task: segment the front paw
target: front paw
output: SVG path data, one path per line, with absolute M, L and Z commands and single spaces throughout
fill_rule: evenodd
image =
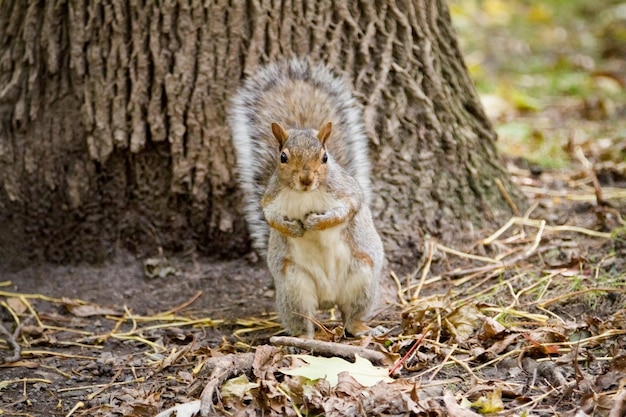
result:
M 309 213 L 306 217 L 303 223 L 305 230 L 315 230 L 319 225 L 321 223 L 325 220 L 326 217 L 324 213 Z
M 305 230 L 321 231 L 330 228 L 337 226 L 345 221 L 345 215 L 341 211 L 337 210 L 332 210 L 322 213 L 309 213 L 303 223 Z
M 302 237 L 305 231 L 305 227 L 301 221 L 296 219 L 297 220 L 291 220 L 285 219 L 283 222 L 285 229 L 290 237 Z

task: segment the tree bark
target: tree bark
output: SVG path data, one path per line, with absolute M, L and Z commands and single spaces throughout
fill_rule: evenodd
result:
M 235 1 L 165 0 L 157 3 L 134 0 L 76 2 L 67 0 L 27 1 L 0 1 L 0 266 L 41 259 L 55 262 L 98 261 L 108 259 L 122 248 L 143 256 L 155 254 L 160 247 L 169 251 L 194 251 L 219 256 L 240 254 L 249 248 L 234 172 L 234 156 L 225 120 L 229 99 L 244 77 L 275 58 L 298 55 L 323 61 L 350 80 L 363 107 L 373 166 L 374 201 L 373 211 L 390 259 L 409 261 L 419 254 L 425 233 L 449 242 L 461 232 L 485 228 L 510 214 L 510 208 L 494 180 L 499 179 L 517 203 L 524 204 L 495 153 L 495 134 L 482 109 L 465 68 L 444 0 L 334 2 L 329 0 Z

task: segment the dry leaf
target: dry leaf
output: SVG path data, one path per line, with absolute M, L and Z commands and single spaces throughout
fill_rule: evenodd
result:
M 499 412 L 504 409 L 504 405 L 502 399 L 500 387 L 496 389 L 484 396 L 482 396 L 472 403 L 472 408 L 479 412 L 481 414 L 489 414 Z
M 222 386 L 220 391 L 223 397 L 235 397 L 239 399 L 243 399 L 246 394 L 250 394 L 250 390 L 254 389 L 259 388 L 260 384 L 250 382 L 245 374 L 239 376 L 226 381 Z
M 387 369 L 373 366 L 371 362 L 361 357 L 357 353 L 354 364 L 341 358 L 334 357 L 330 358 L 317 357 L 308 355 L 291 355 L 308 363 L 310 365 L 292 369 L 279 369 L 282 373 L 293 376 L 301 376 L 311 380 L 315 380 L 323 378 L 327 380 L 333 388 L 338 384 L 338 375 L 343 372 L 346 372 L 362 385 L 367 387 L 372 386 L 380 381 L 389 382 L 393 382 L 393 379 L 389 377 Z
M 187 403 L 180 404 L 176 406 L 170 408 L 156 415 L 155 417 L 168 417 L 172 416 L 181 417 L 192 417 L 196 416 L 200 409 L 201 400 L 197 400 Z
M 28 308 L 21 299 L 15 297 L 11 297 L 6 299 L 7 304 L 14 312 L 18 314 L 22 314 L 26 312 Z
M 445 406 L 449 416 L 454 417 L 480 417 L 480 415 L 466 408 L 464 408 L 457 404 L 456 400 L 454 396 L 450 391 L 446 391 L 443 398 Z
M 73 315 L 77 317 L 85 317 L 96 316 L 113 315 L 118 316 L 123 314 L 119 311 L 112 308 L 100 306 L 93 304 L 84 305 L 78 304 L 70 300 L 64 300 L 64 307 Z
M 445 317 L 445 327 L 455 338 L 458 342 L 462 342 L 468 339 L 475 331 L 478 327 L 480 322 L 479 317 L 479 310 L 472 304 L 464 304 L 454 310 Z

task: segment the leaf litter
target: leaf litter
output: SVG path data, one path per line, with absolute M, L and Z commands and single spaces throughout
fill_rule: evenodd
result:
M 2 373 L 12 368 L 19 377 L 2 379 L 0 394 L 7 400 L 0 408 L 5 415 L 47 415 L 36 407 L 38 394 L 49 391 L 58 400 L 53 415 L 93 416 L 246 415 L 328 416 L 361 415 L 470 416 L 499 413 L 510 415 L 621 415 L 625 407 L 626 361 L 626 315 L 623 207 L 619 196 L 604 192 L 605 205 L 583 203 L 569 196 L 597 195 L 575 171 L 567 193 L 560 188 L 562 196 L 549 191 L 562 186 L 563 172 L 536 182 L 529 211 L 484 234 L 470 248 L 452 248 L 432 239 L 425 241 L 424 256 L 413 272 L 391 274 L 388 282 L 395 290 L 395 298 L 377 318 L 387 332 L 359 339 L 342 339 L 342 329 L 334 319 L 322 320 L 315 340 L 271 336 L 281 330 L 273 316 L 224 321 L 187 314 L 199 294 L 179 305 L 159 313 L 139 316 L 126 307 L 111 308 L 80 300 L 0 290 L 4 329 L 12 329 L 0 339 L 1 354 L 6 358 L 13 354 L 11 340 L 21 347 L 18 360 L 3 364 Z M 209 330 L 221 335 L 221 343 L 208 343 L 202 335 Z M 375 380 L 363 380 L 363 374 L 375 374 Z M 529 174 L 514 177 L 525 184 Z

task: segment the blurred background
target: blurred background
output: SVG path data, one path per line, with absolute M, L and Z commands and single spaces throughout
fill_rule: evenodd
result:
M 578 147 L 593 164 L 604 186 L 626 186 L 626 2 L 615 1 L 559 0 L 449 0 L 452 18 L 471 75 L 485 107 L 499 135 L 498 144 L 501 153 L 514 162 L 511 169 L 525 169 L 536 175 L 551 170 L 575 169 L 580 160 L 574 151 Z

